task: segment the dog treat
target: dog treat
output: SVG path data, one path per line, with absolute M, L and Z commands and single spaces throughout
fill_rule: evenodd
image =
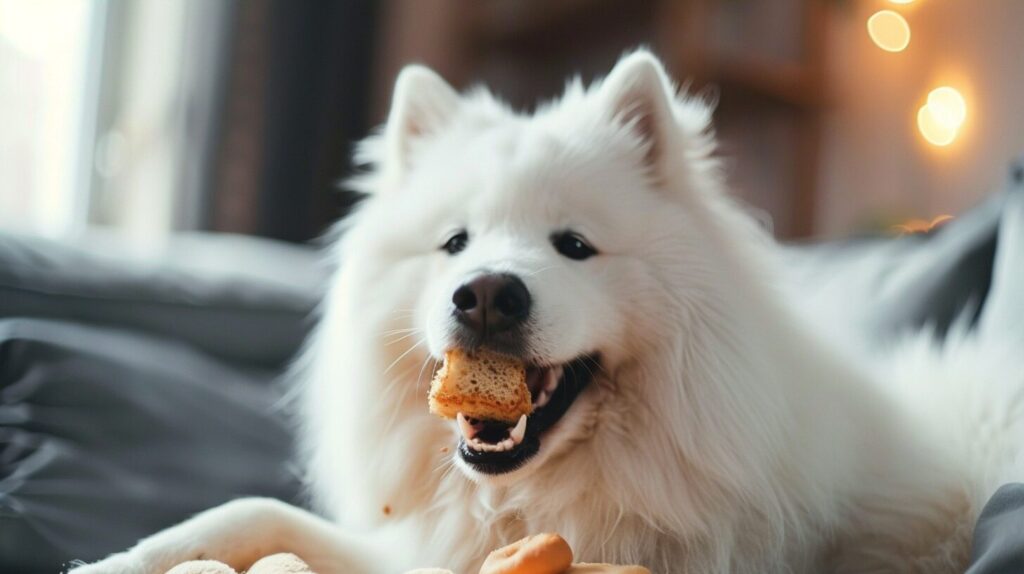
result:
M 630 566 L 603 564 L 578 563 L 573 565 L 563 574 L 650 574 L 649 570 L 641 566 Z
M 487 557 L 478 574 L 563 574 L 571 566 L 573 555 L 568 543 L 558 534 L 544 533 L 524 538 L 494 551 Z
M 286 553 L 280 553 L 261 558 L 245 571 L 245 574 L 315 574 L 308 565 L 294 554 Z M 213 560 L 195 560 L 180 563 L 165 574 L 238 574 L 235 570 L 226 564 Z
M 431 385 L 428 399 L 430 412 L 444 418 L 455 419 L 459 412 L 470 418 L 514 423 L 523 415 L 532 412 L 531 395 L 526 383 L 526 366 L 517 359 L 482 350 L 470 355 L 461 349 L 446 352 L 444 364 L 437 373 Z
M 288 553 L 280 553 L 264 557 L 257 561 L 248 569 L 247 574 L 314 574 L 307 564 L 296 555 Z
M 221 562 L 214 560 L 194 560 L 181 563 L 167 571 L 166 574 L 237 574 L 235 570 L 229 566 Z

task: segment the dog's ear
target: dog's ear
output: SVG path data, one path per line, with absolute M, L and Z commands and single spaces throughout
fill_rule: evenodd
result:
M 408 168 L 410 151 L 417 139 L 435 133 L 447 123 L 457 110 L 460 100 L 458 93 L 440 76 L 428 68 L 418 65 L 408 65 L 401 71 L 396 81 L 391 107 L 385 130 L 385 138 L 391 167 L 401 172 Z
M 604 81 L 599 92 L 604 101 L 604 106 L 612 115 L 613 120 L 627 126 L 635 132 L 645 147 L 645 161 L 655 178 L 660 179 L 664 174 L 664 161 L 675 127 L 672 106 L 675 90 L 660 61 L 651 52 L 639 51 L 622 58 Z

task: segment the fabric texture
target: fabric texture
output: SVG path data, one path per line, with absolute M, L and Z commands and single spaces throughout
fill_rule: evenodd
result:
M 925 327 L 932 328 L 941 338 L 956 320 L 976 321 L 990 285 L 1000 217 L 1009 191 L 1002 191 L 991 196 L 971 210 L 932 232 L 899 237 L 877 236 L 822 243 L 790 246 L 785 253 L 786 266 L 802 305 L 843 323 L 859 338 L 880 345 L 904 332 Z
M 150 249 L 130 249 L 111 238 L 97 237 L 73 245 L 39 238 L 0 233 L 0 316 L 44 317 L 144 330 L 179 339 L 224 359 L 276 368 L 291 358 L 312 324 L 309 315 L 317 303 L 327 272 L 316 249 L 238 236 L 210 234 L 190 234 L 175 237 L 169 244 Z
M 965 574 L 1018 574 L 1024 571 L 1024 484 L 1013 483 L 1002 486 L 993 496 L 983 509 L 975 530 L 971 566 Z
M 290 466 L 291 436 L 280 412 L 280 395 L 272 384 L 273 372 L 232 368 L 178 342 L 135 332 L 32 319 L 0 319 L 0 572 L 51 573 L 61 571 L 69 559 L 93 560 L 130 546 L 142 536 L 173 524 L 194 513 L 242 495 L 263 495 L 296 502 L 300 488 Z

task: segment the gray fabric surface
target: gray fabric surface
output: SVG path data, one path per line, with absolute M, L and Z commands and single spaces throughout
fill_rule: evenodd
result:
M 1008 194 L 1020 185 L 1012 181 L 1005 189 L 988 197 L 984 202 L 931 233 L 897 237 L 879 236 L 813 244 L 789 246 L 786 251 L 786 265 L 801 304 L 813 315 L 829 318 L 846 326 L 855 338 L 873 345 L 885 345 L 892 336 L 928 325 L 941 336 L 965 312 L 969 313 L 968 320 L 975 320 L 988 292 L 1000 218 Z
M 976 526 L 972 554 L 972 564 L 966 574 L 1019 574 L 1024 572 L 1024 484 L 1014 483 L 1002 486 L 985 506 Z
M 257 239 L 212 234 L 183 235 L 157 250 L 127 249 L 108 240 L 97 240 L 71 245 L 34 237 L 0 233 L 0 316 L 44 317 L 144 330 L 186 341 L 204 351 L 234 361 L 276 368 L 290 359 L 312 324 L 309 315 L 319 299 L 326 272 L 319 264 L 316 250 Z
M 140 537 L 173 524 L 194 513 L 239 496 L 260 495 L 296 500 L 299 486 L 288 464 L 291 451 L 290 434 L 275 405 L 279 397 L 271 384 L 272 372 L 254 369 L 242 371 L 227 366 L 180 343 L 133 332 L 30 319 L 0 319 L 0 573 L 57 573 L 69 559 L 93 560 L 131 545 Z

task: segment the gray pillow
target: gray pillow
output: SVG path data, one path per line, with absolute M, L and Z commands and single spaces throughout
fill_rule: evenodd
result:
M 1001 487 L 986 504 L 976 525 L 972 554 L 972 564 L 965 574 L 1018 574 L 1024 571 L 1024 484 L 1012 483 Z
M 827 323 L 854 344 L 880 346 L 906 331 L 929 327 L 941 338 L 958 319 L 973 324 L 979 316 L 990 288 L 1002 214 L 1008 198 L 1014 193 L 1024 193 L 1022 182 L 1012 179 L 1005 188 L 933 232 L 900 237 L 877 236 L 789 246 L 784 252 L 786 268 L 797 300 L 810 317 Z
M 30 316 L 136 328 L 184 340 L 212 354 L 232 360 L 277 368 L 294 354 L 312 324 L 308 317 L 318 302 L 327 272 L 316 249 L 266 240 L 221 234 L 188 234 L 176 236 L 156 249 L 129 248 L 112 238 L 92 236 L 72 244 L 0 232 L 0 316 Z
M 291 436 L 277 406 L 280 399 L 269 371 L 233 369 L 180 343 L 138 333 L 41 320 L 0 319 L 0 572 L 57 573 L 71 559 L 93 560 L 132 545 L 137 539 L 180 521 L 193 514 L 241 495 L 263 495 L 296 502 L 299 490 L 295 472 L 290 471 Z

